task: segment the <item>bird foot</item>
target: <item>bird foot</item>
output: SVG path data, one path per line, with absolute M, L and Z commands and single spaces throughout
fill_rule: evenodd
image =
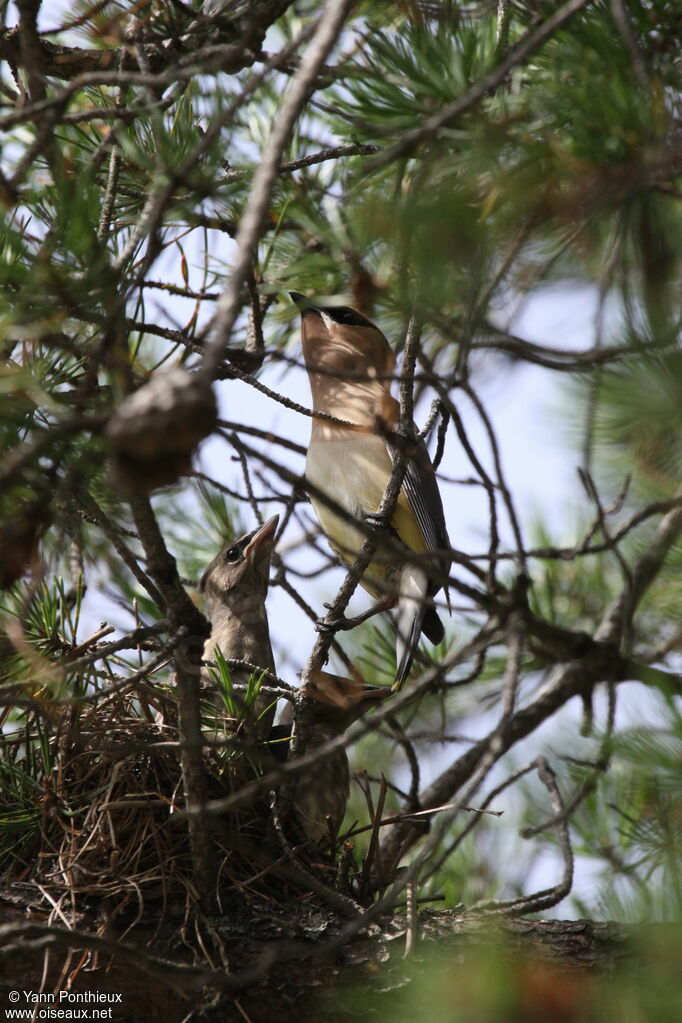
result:
M 395 538 L 399 538 L 397 531 L 388 519 L 384 516 L 373 513 L 365 513 L 363 516 L 364 521 L 370 526 L 375 529 L 385 531 L 392 535 Z
M 374 513 L 365 513 L 363 517 L 368 524 L 378 528 L 388 528 L 389 523 L 385 516 Z
M 348 631 L 363 623 L 375 615 L 391 609 L 397 604 L 397 598 L 392 596 L 383 598 L 370 607 L 368 610 L 357 616 L 351 617 L 342 616 L 335 619 L 325 619 L 317 621 L 315 627 L 318 632 L 325 632 Z M 325 608 L 331 605 L 325 604 Z

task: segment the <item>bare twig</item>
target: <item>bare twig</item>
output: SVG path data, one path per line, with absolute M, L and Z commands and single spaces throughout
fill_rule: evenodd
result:
M 171 630 L 175 645 L 176 677 L 183 778 L 187 804 L 197 813 L 190 816 L 189 827 L 196 884 L 207 905 L 211 905 L 215 889 L 214 878 L 217 867 L 212 838 L 204 810 L 207 797 L 199 701 L 199 669 L 203 642 L 209 631 L 208 624 L 186 594 L 178 577 L 175 559 L 168 553 L 148 498 L 136 497 L 130 501 L 139 534 L 147 556 L 148 568 L 167 604 Z
M 273 186 L 277 176 L 283 151 L 289 139 L 291 130 L 308 96 L 310 88 L 340 32 L 353 0 L 328 0 L 318 22 L 309 47 L 293 77 L 277 112 L 271 132 L 252 182 L 248 200 L 240 221 L 236 242 L 238 250 L 227 287 L 217 304 L 211 340 L 205 351 L 202 367 L 203 372 L 212 380 L 224 356 L 225 349 L 239 311 L 241 289 L 251 266 L 254 252 Z
M 547 790 L 554 813 L 555 828 L 558 837 L 564 863 L 563 875 L 556 885 L 521 898 L 504 901 L 491 901 L 478 903 L 471 907 L 470 913 L 490 912 L 522 915 L 548 909 L 557 904 L 570 893 L 572 885 L 574 861 L 568 825 L 568 815 L 565 810 L 555 774 L 545 757 L 539 757 L 528 767 L 537 771 L 540 780 Z

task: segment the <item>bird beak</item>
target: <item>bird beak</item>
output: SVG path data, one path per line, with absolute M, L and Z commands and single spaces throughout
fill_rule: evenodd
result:
M 355 717 L 359 717 L 377 704 L 388 698 L 391 691 L 389 686 L 376 686 L 365 684 L 357 695 L 357 702 L 355 712 Z
M 314 687 L 311 694 L 314 699 L 321 703 L 341 711 L 355 711 L 356 717 L 371 705 L 388 697 L 391 691 L 389 687 L 365 684 L 359 674 L 355 673 L 350 677 L 338 676 L 320 669 L 313 676 Z
M 360 696 L 363 701 L 366 700 L 370 702 L 383 700 L 388 697 L 390 690 L 389 686 L 379 686 L 368 684 L 362 686 L 360 692 Z
M 264 524 L 252 533 L 248 544 L 244 551 L 244 557 L 253 561 L 256 566 L 265 559 L 269 561 L 272 551 L 272 545 L 275 533 L 279 520 L 279 516 L 275 515 Z
M 309 312 L 314 312 L 320 314 L 320 310 L 316 307 L 312 301 L 302 294 L 294 291 L 288 293 L 292 300 L 302 314 Z

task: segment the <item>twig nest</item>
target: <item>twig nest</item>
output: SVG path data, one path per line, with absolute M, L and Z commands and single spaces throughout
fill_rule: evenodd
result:
M 211 385 L 202 375 L 182 369 L 174 369 L 153 376 L 135 392 L 127 397 L 114 412 L 106 427 L 105 434 L 112 447 L 112 468 L 117 481 L 126 491 L 133 493 L 148 493 L 160 486 L 171 484 L 190 471 L 193 452 L 199 443 L 213 431 L 217 418 L 217 408 Z

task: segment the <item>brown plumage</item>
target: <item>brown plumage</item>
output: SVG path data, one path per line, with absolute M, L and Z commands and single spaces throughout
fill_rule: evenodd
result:
M 398 450 L 391 436 L 399 424 L 399 404 L 390 393 L 390 378 L 395 372 L 395 356 L 385 336 L 369 319 L 350 307 L 319 307 L 297 292 L 290 295 L 302 313 L 302 345 L 311 388 L 313 408 L 354 424 L 346 427 L 313 418 L 306 463 L 306 478 L 358 519 L 371 518 L 381 502 Z M 430 600 L 442 586 L 428 573 L 428 564 L 403 562 L 393 549 L 380 545 L 360 582 L 374 596 L 397 598 L 396 688 L 401 686 L 409 672 L 421 631 L 434 643 L 443 640 L 443 626 Z M 426 446 L 414 428 L 403 484 L 389 525 L 408 552 L 444 551 L 450 547 L 439 489 Z M 354 562 L 365 535 L 312 494 L 311 501 L 331 547 L 348 566 Z M 448 559 L 443 555 L 436 561 L 441 576 L 447 575 Z
M 211 622 L 212 631 L 204 646 L 204 660 L 214 660 L 215 651 L 218 647 L 225 658 L 243 660 L 260 668 L 274 672 L 275 668 L 265 604 L 268 589 L 271 552 L 279 517 L 275 516 L 260 527 L 232 541 L 222 549 L 203 574 L 199 588 L 205 599 L 207 615 Z M 275 708 L 272 696 L 258 696 L 244 723 L 253 738 L 267 738 L 273 721 Z M 230 676 L 234 685 L 245 686 L 252 672 L 250 668 L 230 667 Z M 214 687 L 208 668 L 202 668 L 202 683 Z M 235 692 L 235 701 L 243 706 L 243 698 Z M 220 700 L 215 704 L 220 709 Z
M 319 848 L 329 845 L 331 835 L 336 836 L 342 823 L 350 790 L 350 771 L 346 749 L 341 749 L 318 761 L 297 777 L 293 798 L 296 823 L 303 836 Z M 310 694 L 314 702 L 312 717 L 306 739 L 306 756 L 343 733 L 349 726 L 391 693 L 387 687 L 364 685 L 360 679 L 342 677 L 320 670 L 313 680 Z M 293 719 L 293 705 L 288 701 L 274 734 L 289 736 Z M 281 749 L 277 759 L 284 759 L 286 743 L 272 743 L 271 750 Z

